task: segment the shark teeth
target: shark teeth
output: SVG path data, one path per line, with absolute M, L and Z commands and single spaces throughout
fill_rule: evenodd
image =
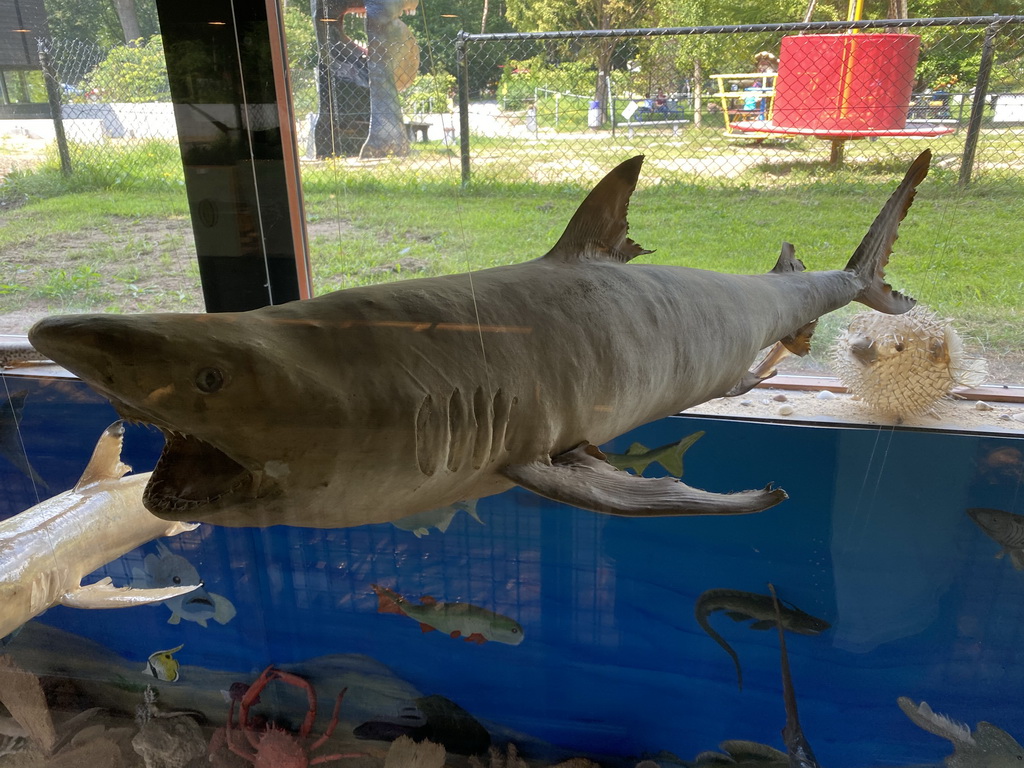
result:
M 256 478 L 243 466 L 215 447 L 196 437 L 162 425 L 156 425 L 165 437 L 165 446 L 144 492 L 143 501 L 148 510 L 165 517 L 185 516 L 192 510 L 217 501 L 231 494 L 244 492 L 255 484 Z

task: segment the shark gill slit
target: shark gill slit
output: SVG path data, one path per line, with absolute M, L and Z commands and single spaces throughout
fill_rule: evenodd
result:
M 448 405 L 448 444 L 447 467 L 450 472 L 457 472 L 460 468 L 466 453 L 470 449 L 469 442 L 475 432 L 467 421 L 474 416 L 468 409 L 468 405 L 457 387 L 450 395 Z
M 445 439 L 445 431 L 441 422 L 443 414 L 440 409 L 435 407 L 432 396 L 428 394 L 424 397 L 416 414 L 414 430 L 414 438 L 417 464 L 421 473 L 426 476 L 432 476 L 438 468 L 442 454 L 441 440 Z
M 491 460 L 495 460 L 503 450 L 507 450 L 508 429 L 510 422 L 512 409 L 518 400 L 499 389 L 495 394 L 493 400 L 493 425 L 490 455 Z
M 471 462 L 473 470 L 478 470 L 483 467 L 491 450 L 493 435 L 493 411 L 491 407 L 492 403 L 482 387 L 478 387 L 474 392 L 473 403 L 473 414 L 476 426 Z

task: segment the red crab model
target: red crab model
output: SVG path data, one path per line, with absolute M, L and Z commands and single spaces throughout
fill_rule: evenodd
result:
M 329 754 L 311 758 L 310 754 L 319 748 L 329 739 L 337 725 L 340 707 L 347 688 L 342 690 L 338 695 L 331 720 L 324 734 L 307 747 L 305 743 L 310 734 L 317 716 L 317 703 L 315 691 L 308 681 L 296 675 L 268 666 L 241 697 L 237 729 L 233 726 L 235 703 L 232 699 L 225 731 L 226 743 L 230 750 L 258 768 L 305 768 L 347 758 L 364 757 L 363 753 Z M 274 679 L 306 690 L 309 702 L 309 709 L 297 736 L 271 722 L 262 733 L 253 727 L 249 718 L 249 709 L 259 698 L 260 694 Z M 241 730 L 253 751 L 246 750 L 244 743 L 238 744 L 233 734 L 233 730 Z

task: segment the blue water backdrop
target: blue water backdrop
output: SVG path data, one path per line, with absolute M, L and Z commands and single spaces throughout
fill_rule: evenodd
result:
M 151 652 L 184 644 L 181 662 L 250 677 L 267 664 L 288 664 L 332 654 L 366 654 L 424 693 L 445 695 L 477 717 L 575 752 L 636 758 L 666 749 L 687 760 L 727 739 L 749 739 L 782 748 L 783 711 L 778 635 L 714 613 L 709 620 L 741 657 L 745 681 L 741 692 L 731 658 L 696 623 L 693 606 L 705 589 L 726 588 L 766 594 L 770 581 L 783 599 L 833 625 L 819 636 L 786 635 L 804 732 L 825 767 L 939 764 L 952 745 L 912 724 L 895 705 L 898 696 L 927 701 L 934 710 L 971 724 L 986 719 L 1024 740 L 1024 577 L 964 512 L 971 507 L 989 507 L 1024 515 L 1024 438 L 882 427 L 814 426 L 680 416 L 651 423 L 603 447 L 623 454 L 634 441 L 654 448 L 703 429 L 705 433 L 684 456 L 685 482 L 711 491 L 732 492 L 777 483 L 791 499 L 763 513 L 734 517 L 623 519 L 567 507 L 518 489 L 479 502 L 482 525 L 460 511 L 446 532 L 419 537 L 389 524 L 326 530 L 300 528 L 226 529 L 208 525 L 162 542 L 197 568 L 207 590 L 231 600 L 238 614 L 226 624 L 167 623 L 172 613 L 163 605 L 117 610 L 51 609 L 37 620 L 97 642 L 142 667 Z M 117 417 L 107 404 L 76 381 L 20 378 L 7 388 L 29 390 L 21 429 L 29 459 L 50 487 L 42 490 L 0 458 L 0 517 L 10 516 L 74 484 L 103 428 Z M 379 612 L 373 583 L 416 601 L 428 595 L 441 602 L 466 602 L 515 619 L 525 630 L 522 644 L 474 643 L 421 629 L 412 618 Z M 155 430 L 129 426 L 123 458 L 140 472 L 152 468 L 163 440 Z M 97 572 L 125 585 L 157 547 L 154 541 Z

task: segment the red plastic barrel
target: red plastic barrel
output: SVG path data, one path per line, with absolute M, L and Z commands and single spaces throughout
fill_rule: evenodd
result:
M 849 131 L 901 129 L 905 128 L 920 43 L 919 36 L 902 34 L 858 34 L 790 36 L 782 40 L 772 122 L 775 126 L 817 130 L 826 133 Z

